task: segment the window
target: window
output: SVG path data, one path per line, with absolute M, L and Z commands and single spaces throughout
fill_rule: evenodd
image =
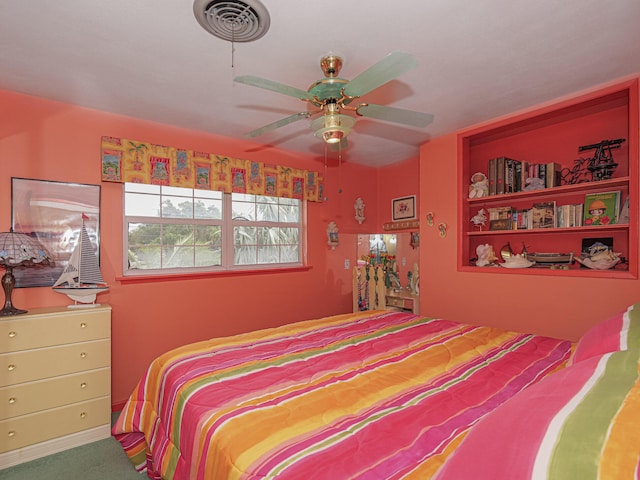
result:
M 302 219 L 303 202 L 299 200 L 246 194 L 225 194 L 221 192 L 174 187 L 126 183 L 124 193 L 125 230 L 124 245 L 127 254 L 124 268 L 125 274 L 146 275 L 162 273 L 176 273 L 288 267 L 301 265 L 303 240 Z

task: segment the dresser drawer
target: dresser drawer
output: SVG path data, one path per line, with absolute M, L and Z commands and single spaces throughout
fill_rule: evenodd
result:
M 110 339 L 100 340 L 73 344 L 0 354 L 0 387 L 73 373 L 110 366 Z
M 110 396 L 100 398 L 63 407 L 0 421 L 0 453 L 20 448 L 37 443 L 110 423 Z
M 0 343 L 2 352 L 9 352 L 42 347 L 93 340 L 110 337 L 110 307 L 101 306 L 83 310 L 55 309 L 37 309 L 25 315 L 2 319 L 0 323 Z
M 51 408 L 58 407 L 91 399 L 110 395 L 110 381 L 111 373 L 109 367 L 85 372 L 15 385 L 0 388 L 0 420 L 36 412 Z

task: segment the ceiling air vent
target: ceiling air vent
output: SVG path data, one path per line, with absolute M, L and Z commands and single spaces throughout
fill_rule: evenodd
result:
M 267 33 L 270 25 L 270 16 L 263 4 L 258 0 L 195 0 L 193 8 L 195 17 L 200 25 L 207 31 L 217 37 L 230 42 L 250 42 L 258 39 Z

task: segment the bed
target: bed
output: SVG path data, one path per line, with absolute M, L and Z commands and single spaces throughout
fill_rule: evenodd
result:
M 638 354 L 629 344 L 640 346 L 640 324 L 628 328 L 636 313 L 632 306 L 575 344 L 561 340 L 391 311 L 365 311 L 319 319 L 189 345 L 170 351 L 153 361 L 135 389 L 113 427 L 113 432 L 138 470 L 145 471 L 150 478 L 177 479 L 377 479 L 412 478 L 418 479 L 637 478 L 640 439 L 629 425 L 639 425 Z M 575 396 L 595 383 L 593 371 L 612 373 L 600 395 L 616 394 L 605 402 L 607 414 L 598 421 L 596 436 L 615 428 L 615 447 L 625 451 L 625 476 L 561 476 L 573 467 L 570 459 L 560 468 L 535 461 L 537 457 L 555 455 L 553 435 L 563 428 L 556 412 L 571 417 L 571 408 L 582 408 Z M 621 460 L 591 448 L 588 463 L 599 464 L 601 456 L 617 466 Z M 609 364 L 624 365 L 621 383 Z M 534 476 L 543 471 L 560 472 L 560 476 Z M 514 440 L 518 442 L 517 455 L 509 456 Z M 562 454 L 571 456 L 575 451 L 566 447 Z M 614 413 L 624 411 L 622 420 Z

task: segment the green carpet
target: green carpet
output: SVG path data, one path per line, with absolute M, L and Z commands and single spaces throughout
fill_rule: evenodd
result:
M 18 465 L 0 471 L 0 480 L 143 480 L 149 478 L 145 475 L 137 472 L 117 441 L 112 437 L 84 445 Z M 112 419 L 117 418 L 118 413 L 114 413 Z
M 114 438 L 108 438 L 25 463 L 0 471 L 0 479 L 5 480 L 120 480 L 142 480 L 147 478 L 146 474 L 141 474 L 136 471 L 119 444 Z
M 136 471 L 118 442 L 113 438 L 108 438 L 18 465 L 0 471 L 0 479 L 5 480 L 143 480 L 147 478 L 146 474 L 141 474 Z

